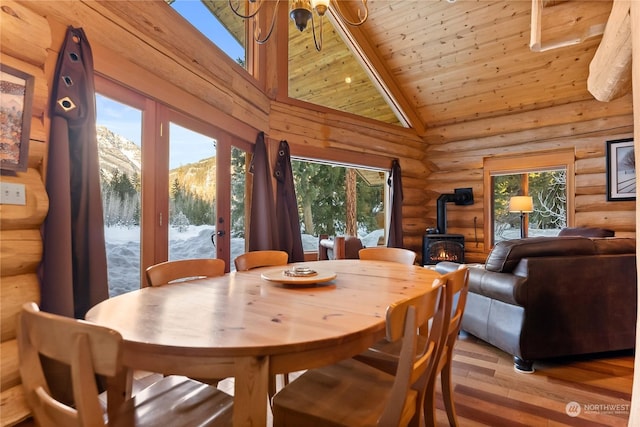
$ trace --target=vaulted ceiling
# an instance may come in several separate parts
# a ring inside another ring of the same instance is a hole
[[[349,35],[346,45],[352,44],[358,47],[346,51],[339,30],[325,31],[324,50],[318,54],[313,48],[313,41],[308,28],[305,33],[297,34],[297,30],[290,31],[291,37],[301,37],[298,42],[290,41],[290,96],[385,121],[401,124],[405,121],[420,132],[428,128],[462,123],[478,119],[497,117],[581,100],[594,99],[586,87],[590,63],[599,45],[612,5],[610,0],[593,1],[575,0],[554,1],[524,0],[497,1],[487,0],[406,0],[400,1],[368,0],[369,18],[361,27],[347,27]],[[228,2],[213,1],[210,7],[217,8],[220,14],[228,13]],[[539,4],[540,10],[532,39],[532,5]],[[343,8],[355,10],[357,1],[342,1]],[[344,89],[345,76],[355,75],[348,91]],[[362,69],[361,62],[369,67],[370,80]],[[320,90],[309,81],[321,79]],[[378,96],[376,91],[383,88],[385,97]]]

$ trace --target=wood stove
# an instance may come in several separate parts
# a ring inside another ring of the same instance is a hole
[[[464,236],[460,234],[432,234],[428,233],[423,236],[422,261],[422,265],[433,265],[443,261],[451,261],[460,263],[464,263]]]
[[[446,203],[453,202],[457,205],[470,205],[474,203],[472,189],[470,188],[455,189],[454,194],[441,194],[437,200],[437,229],[427,229],[427,233],[423,236],[422,259],[422,265],[433,265],[443,261],[451,261],[460,263],[464,263],[464,235],[460,234],[446,234],[447,223],[446,216]]]

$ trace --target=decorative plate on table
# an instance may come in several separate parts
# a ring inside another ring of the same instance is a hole
[[[272,270],[262,273],[261,276],[265,280],[277,283],[289,285],[310,285],[324,283],[333,280],[337,275],[336,273],[327,271],[317,271],[304,266],[296,266],[291,268]]]

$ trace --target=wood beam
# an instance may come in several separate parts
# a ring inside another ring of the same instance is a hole
[[[359,27],[347,26],[337,15],[332,5],[327,14],[338,33],[361,65],[375,86],[389,105],[403,125],[414,128],[418,134],[424,133],[425,125],[420,118],[419,114],[414,110],[388,69],[385,62],[379,56]],[[353,21],[358,20],[351,16],[347,17]],[[346,8],[342,6],[341,11],[346,12]]]
[[[561,48],[581,43],[589,39],[603,34],[606,22],[606,18],[610,9],[610,3],[606,1],[594,2],[575,1],[557,2],[548,3],[543,0],[532,0],[531,29],[530,49],[534,52],[543,52],[549,50]]]
[[[624,95],[630,92],[631,86],[632,48],[631,33],[630,0],[615,0],[612,9],[602,40],[589,66],[589,76],[587,82],[589,92],[599,101],[608,101]]]

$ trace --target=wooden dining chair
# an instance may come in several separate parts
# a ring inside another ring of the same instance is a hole
[[[288,262],[288,253],[284,251],[274,250],[259,250],[247,252],[238,256],[234,260],[236,271],[246,271],[255,268],[270,266],[286,265]]]
[[[420,426],[422,412],[422,403],[420,390],[424,390],[431,370],[435,368],[435,358],[442,332],[444,320],[444,312],[439,304],[443,281],[437,278],[433,287],[423,294],[389,306],[386,313],[386,341],[399,344],[400,348],[397,371],[392,375],[353,359],[346,359],[335,364],[307,371],[276,394],[273,400],[273,413],[274,427],[289,426],[382,426]],[[422,348],[417,348],[417,328],[430,326],[431,338]]]
[[[190,259],[167,261],[150,266],[146,270],[146,278],[149,286],[158,286],[168,284],[172,282],[201,277],[213,277],[225,275],[225,263],[222,259],[206,258],[196,258]]]
[[[443,294],[444,309],[445,317],[450,319],[443,329],[442,344],[438,350],[438,361],[428,381],[424,394],[424,414],[426,425],[431,426],[435,425],[435,391],[438,375],[441,379],[442,396],[450,425],[458,426],[453,397],[453,390],[451,380],[453,351],[460,329],[468,292],[468,281],[469,273],[468,266],[462,264],[457,270],[441,276],[445,283]],[[383,340],[377,343],[366,351],[354,357],[355,359],[368,364],[389,373],[393,373],[397,368],[399,357],[399,350],[393,343],[389,343]],[[422,330],[418,342],[423,342],[429,339],[429,335]]]
[[[331,238],[325,234],[320,234],[318,242],[318,260],[353,259],[358,259],[358,251],[363,247],[361,239],[355,236],[336,236]]]
[[[416,253],[408,249],[388,247],[368,247],[359,250],[359,258],[363,260],[371,260],[388,261],[400,263],[408,265],[413,265],[416,258]]]
[[[213,387],[180,376],[167,376],[130,398],[125,397],[127,370],[122,364],[122,352],[123,338],[117,331],[84,321],[40,311],[34,302],[23,304],[18,320],[17,337],[21,378],[27,402],[38,425],[45,427],[62,426],[155,426],[165,424],[188,426],[203,424],[225,426],[232,424],[233,397]],[[45,377],[41,361],[42,355],[69,366],[71,373],[71,385],[74,401],[73,407],[57,400],[50,393],[50,385]],[[105,377],[107,384],[107,416],[98,396],[99,389],[96,376]]]
[[[453,396],[452,375],[452,368],[453,350],[459,334],[467,298],[469,282],[469,267],[462,264],[457,270],[446,274],[447,281],[444,293],[447,306],[446,310],[450,313],[450,322],[445,325],[446,333],[443,346],[440,352],[439,360],[428,383],[424,406],[426,425],[435,425],[436,403],[436,386],[438,374],[440,376],[442,396],[450,426],[458,426]]]
[[[284,251],[272,250],[259,250],[257,251],[251,251],[240,255],[234,259],[236,271],[247,271],[256,268],[270,266],[286,265],[288,262],[288,253]],[[270,402],[275,393],[277,388],[276,377],[271,377],[269,381],[268,392]],[[289,376],[286,372],[283,376],[282,381],[285,386],[289,383]]]
[[[149,286],[160,286],[195,278],[212,277],[221,276],[225,274],[225,263],[222,259],[208,258],[194,258],[188,259],[168,261],[149,266],[146,270],[146,278]],[[223,378],[195,378],[198,382],[203,382],[210,385],[216,386]]]

